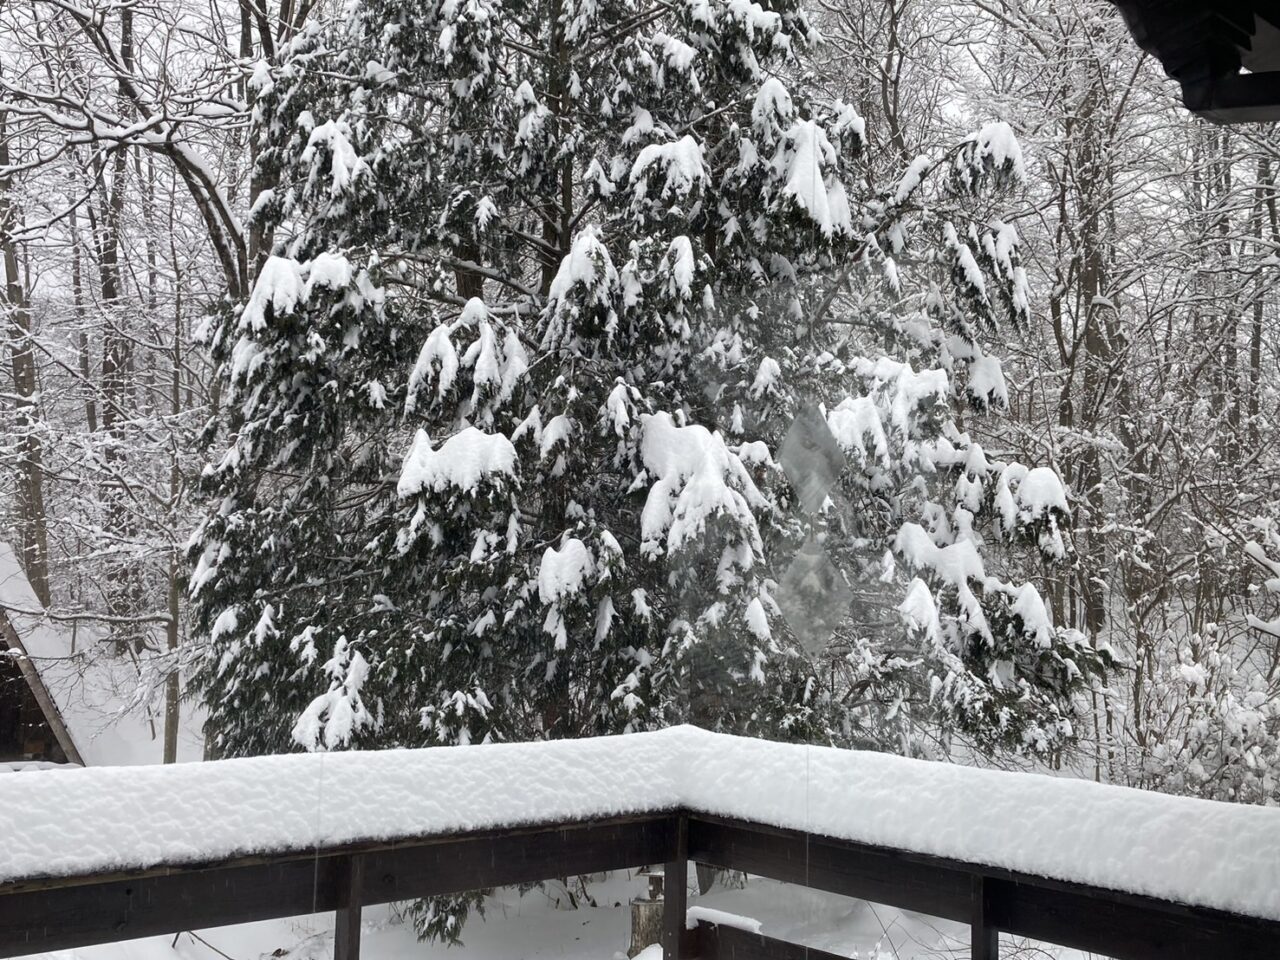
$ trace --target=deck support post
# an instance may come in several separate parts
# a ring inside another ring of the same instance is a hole
[[[998,930],[990,925],[988,905],[989,893],[985,879],[982,875],[974,875],[972,881],[971,946],[971,960],[998,960],[999,956]]]
[[[337,880],[338,888],[337,892],[338,906],[335,916],[334,949],[334,960],[359,960],[361,931],[361,902],[360,893],[363,877],[363,856],[351,855],[340,863]]]
[[[664,960],[680,960],[689,956],[691,951],[687,948],[692,939],[686,930],[688,887],[688,820],[682,813],[675,818],[675,832],[670,858],[664,863],[663,898],[662,943]]]

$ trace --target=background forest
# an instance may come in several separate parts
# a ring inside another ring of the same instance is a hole
[[[817,0],[807,5],[688,4],[625,15],[617,4],[513,3],[496,29],[487,2],[34,1],[0,10],[0,242],[5,366],[0,404],[0,525],[50,616],[88,638],[80,655],[132,662],[138,686],[120,695],[174,745],[180,696],[207,703],[211,754],[583,735],[691,720],[735,731],[1065,772],[1115,783],[1250,803],[1280,802],[1280,137],[1270,126],[1217,128],[1192,118],[1106,2]],[[840,617],[814,624],[780,557],[811,549]],[[794,428],[818,411],[840,449]],[[818,452],[797,472],[782,451],[799,437]],[[800,474],[831,475],[811,498]],[[802,160],[822,182],[797,185]]]

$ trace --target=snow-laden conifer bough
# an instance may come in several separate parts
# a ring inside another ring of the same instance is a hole
[[[41,877],[81,875],[384,840],[685,809],[1255,916],[1280,920],[1280,809],[1197,800],[1069,779],[979,769],[872,753],[738,738],[684,726],[657,732],[569,741],[279,756],[166,766],[48,771],[0,778],[0,883]]]

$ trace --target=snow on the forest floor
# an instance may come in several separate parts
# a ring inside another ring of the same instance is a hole
[[[462,948],[417,942],[411,924],[401,920],[393,907],[365,908],[361,950],[363,960],[624,960],[630,931],[630,899],[645,892],[645,879],[619,871],[587,887],[597,906],[568,907],[563,887],[556,881],[522,895],[512,888],[500,889],[487,899],[484,919],[472,917],[464,930]],[[716,885],[705,897],[692,896],[694,916],[734,915],[756,921],[764,934],[860,960],[954,960],[968,954],[968,928],[964,925],[754,877],[743,886]],[[160,937],[41,955],[41,960],[321,960],[333,957],[331,914],[233,926]],[[1052,947],[1033,955],[1039,960],[1078,960],[1080,953]]]
[[[659,732],[583,740],[376,752],[279,756],[174,766],[35,772],[0,779],[0,880],[221,859],[237,855],[683,808],[1270,918],[1280,920],[1280,809],[1218,803],[1080,781],[914,760],[881,754],[765,742],[679,727]]]

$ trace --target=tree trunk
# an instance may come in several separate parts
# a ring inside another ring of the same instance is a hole
[[[127,151],[119,148],[112,159],[112,173],[102,214],[99,266],[105,328],[101,368],[102,426],[107,436],[102,455],[109,471],[115,472],[114,463],[119,460],[125,441],[124,425],[129,419],[132,406],[129,402],[131,357],[130,343],[123,330],[123,288],[120,261],[127,172]],[[127,618],[136,613],[140,603],[140,582],[128,552],[135,530],[127,502],[127,491],[114,486],[107,494],[106,526],[116,545],[118,557],[110,577],[107,596],[108,611],[117,619],[113,628],[118,647],[140,649],[143,637],[127,626]],[[122,59],[127,69],[132,67],[132,10],[126,7],[120,10]],[[121,83],[120,102],[122,111],[128,109],[129,101]]]
[[[170,556],[167,598],[169,619],[166,625],[166,646],[171,656],[175,658],[166,681],[164,723],[164,763],[175,763],[177,756],[177,744],[180,716],[180,679],[176,655],[180,639],[181,587],[184,564],[180,549],[175,543]],[[182,360],[183,327],[181,287],[176,252],[174,252],[174,283],[178,292],[175,304],[172,349],[170,393],[170,413],[176,423],[181,412]],[[170,474],[169,507],[176,529],[182,494],[181,470],[177,449],[171,453]]]
[[[1261,442],[1260,406],[1262,367],[1263,313],[1265,287],[1260,279],[1258,291],[1255,296],[1250,333],[1248,403],[1249,437],[1254,448]],[[1265,256],[1266,252],[1261,246],[1261,236],[1264,204],[1272,245],[1280,244],[1280,224],[1278,220],[1274,181],[1269,158],[1264,157],[1259,161],[1258,176],[1258,235],[1259,253]]]
[[[94,393],[87,328],[87,319],[81,259],[81,250],[77,222],[77,210],[73,205],[69,212],[69,226],[72,239],[71,259],[73,306],[77,328],[78,364],[81,377],[81,387],[85,395],[84,405],[87,426],[90,433],[96,433],[98,429],[97,405]]]
[[[37,374],[32,344],[31,317],[20,273],[17,244],[12,235],[20,220],[19,208],[12,195],[12,178],[3,175],[0,179],[0,254],[4,267],[3,297],[5,302],[6,337],[9,343],[14,389],[15,423],[17,446],[17,493],[19,520],[19,553],[25,572],[38,599],[46,608],[50,602],[47,529],[43,482],[43,449],[36,431]],[[8,168],[11,161],[6,126],[7,114],[0,112],[0,169]]]

